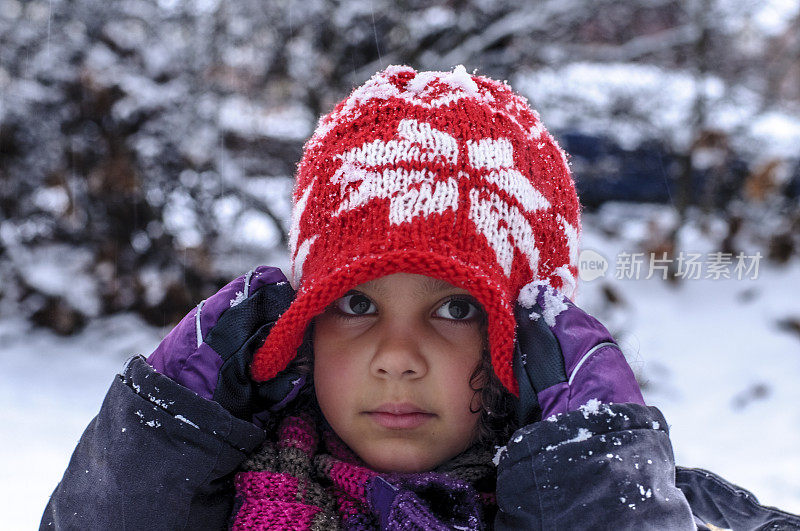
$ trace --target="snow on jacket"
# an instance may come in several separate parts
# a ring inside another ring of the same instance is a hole
[[[481,529],[705,529],[697,520],[730,529],[800,529],[800,517],[760,505],[752,494],[705,470],[675,467],[665,419],[657,409],[628,403],[585,408],[521,428],[497,455],[497,513],[493,521],[476,524]],[[260,427],[234,417],[215,402],[208,401],[153,370],[140,355],[130,359],[111,385],[100,411],[84,432],[59,485],[50,497],[39,529],[170,529],[228,529],[235,516],[233,477],[240,464],[263,443],[267,434]],[[399,510],[389,499],[388,512]]]

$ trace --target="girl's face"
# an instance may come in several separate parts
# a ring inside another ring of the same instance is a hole
[[[314,350],[314,383],[318,402],[327,421],[344,442],[372,468],[379,471],[414,472],[430,470],[468,448],[475,438],[479,416],[479,397],[470,386],[470,379],[481,359],[484,342],[484,316],[477,301],[465,291],[442,281],[422,275],[399,273],[361,284],[336,301],[315,320],[313,340]]]

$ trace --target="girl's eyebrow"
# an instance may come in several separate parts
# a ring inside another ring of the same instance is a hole
[[[419,287],[416,294],[421,295],[434,294],[454,289],[454,286],[445,281],[427,276]]]
[[[415,297],[419,298],[423,298],[432,294],[436,294],[454,289],[459,289],[445,281],[431,277],[425,277],[414,292]],[[377,282],[371,281],[364,284],[367,286],[379,296],[384,296],[388,294],[386,286]]]

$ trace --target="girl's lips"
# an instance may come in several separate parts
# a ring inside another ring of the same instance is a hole
[[[388,429],[412,429],[420,426],[435,416],[434,414],[426,411],[411,403],[386,403],[382,405],[374,410],[365,412],[373,421],[379,425]]]
[[[375,411],[365,413],[377,424],[388,429],[411,429],[419,427],[434,417],[434,415],[430,413],[419,412],[405,413],[398,414],[380,411]]]

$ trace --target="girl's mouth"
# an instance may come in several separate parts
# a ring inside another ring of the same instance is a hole
[[[386,403],[373,410],[364,413],[377,424],[388,429],[411,429],[416,428],[424,424],[433,418],[435,414],[426,411],[413,404],[407,403]]]
[[[370,412],[366,414],[377,424],[388,429],[411,429],[419,427],[431,419],[435,415],[427,413],[417,413],[397,414],[378,412]]]

